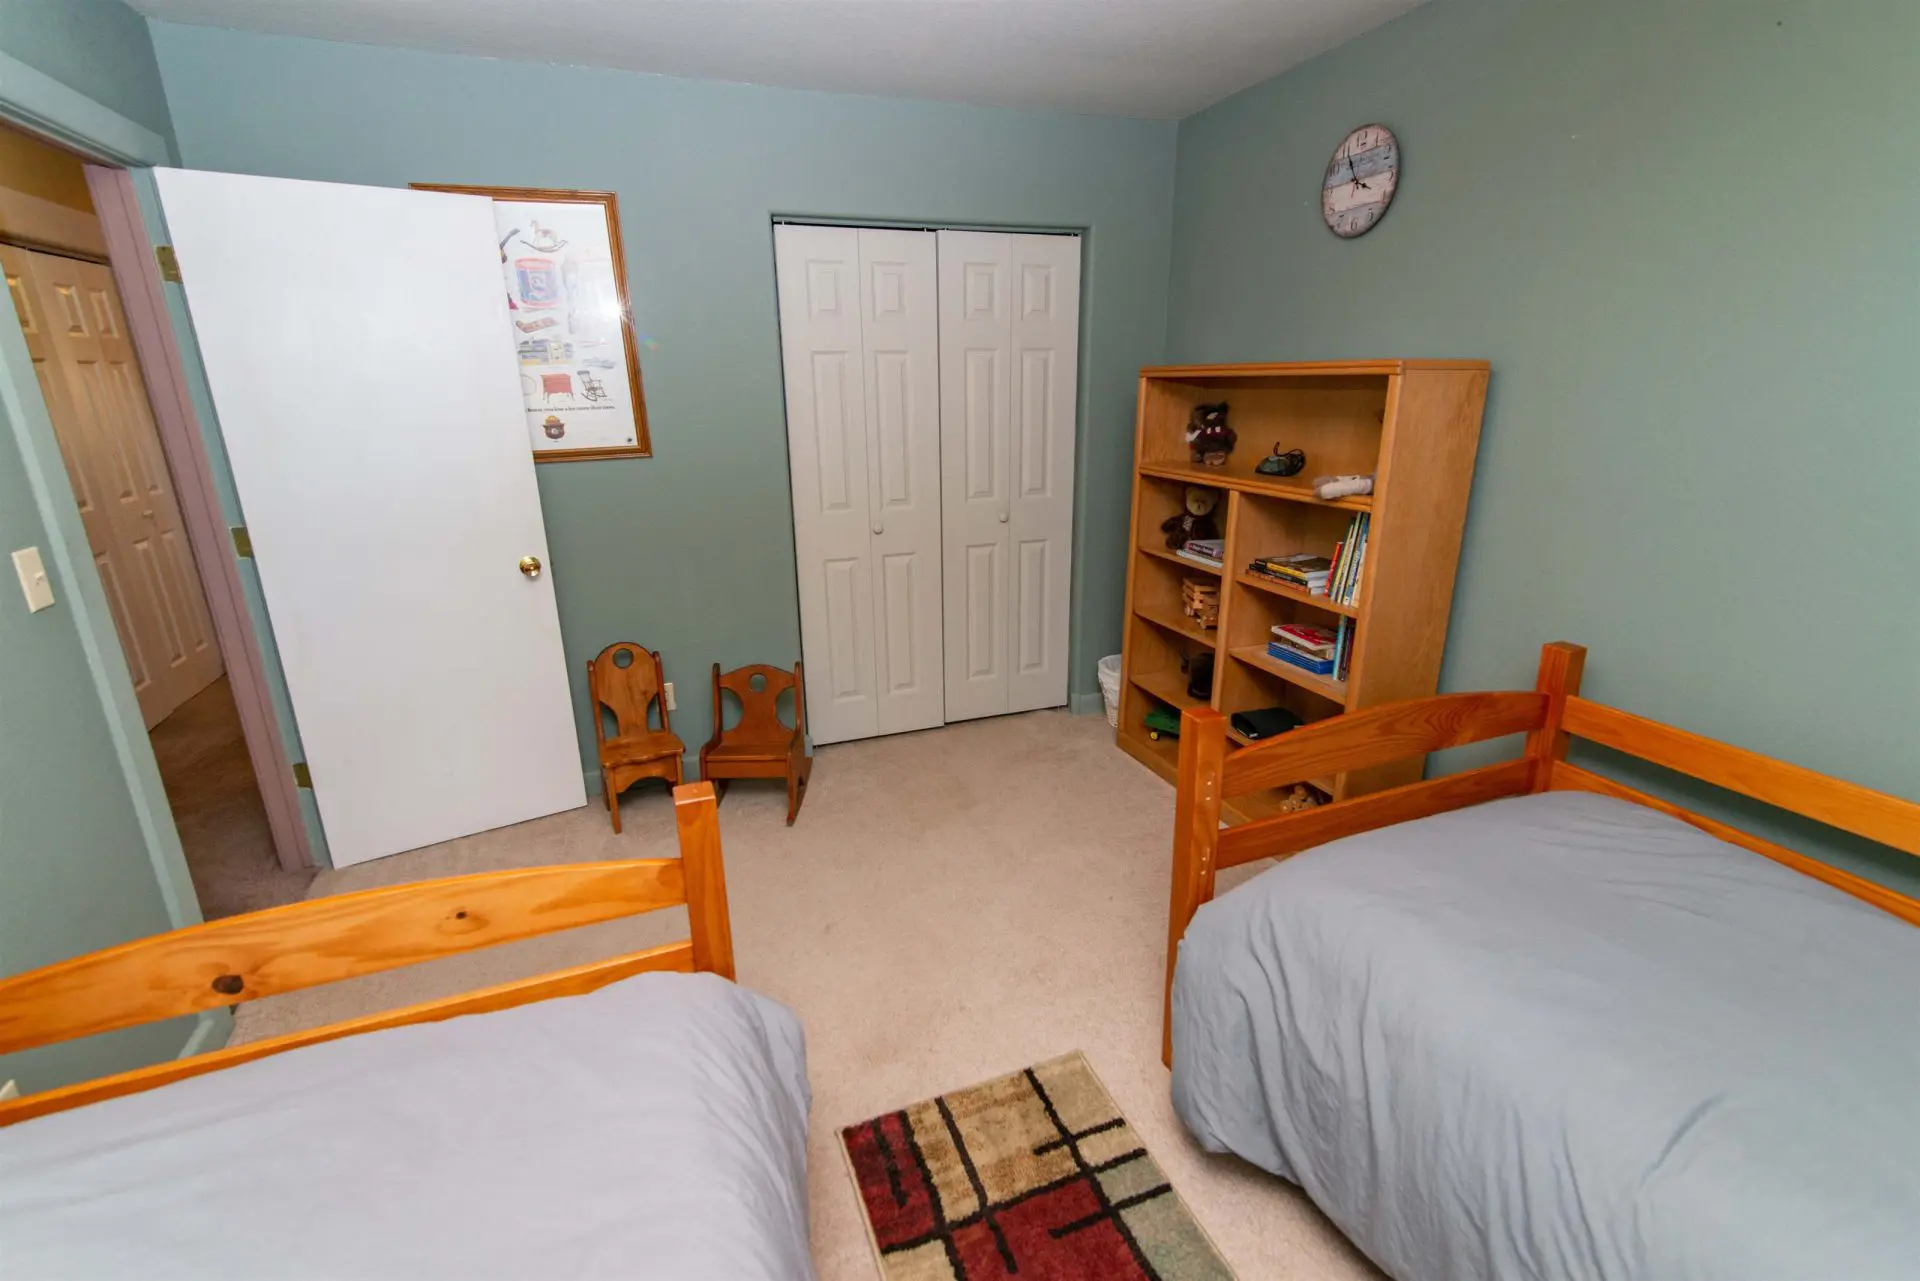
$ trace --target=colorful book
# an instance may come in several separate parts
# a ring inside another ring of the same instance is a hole
[[[1316,675],[1329,676],[1335,668],[1332,658],[1315,658],[1293,649],[1276,640],[1268,642],[1267,649],[1269,656]]]
[[[1318,625],[1295,623],[1285,623],[1269,628],[1273,635],[1282,642],[1312,657],[1327,657],[1333,653],[1338,639],[1337,632]]]

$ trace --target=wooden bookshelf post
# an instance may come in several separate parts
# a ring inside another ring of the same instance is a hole
[[[1141,720],[1155,706],[1210,706],[1224,713],[1280,705],[1309,721],[1390,701],[1432,695],[1437,686],[1489,372],[1486,362],[1394,360],[1335,363],[1150,367],[1141,372],[1118,745],[1171,781],[1177,772],[1178,742],[1150,737]],[[1371,513],[1366,558],[1355,604],[1341,605],[1245,572],[1254,557],[1302,552],[1330,556],[1355,512]],[[1353,622],[1352,656],[1346,681],[1308,673],[1266,655],[1271,626],[1288,621],[1335,626],[1343,616]],[[1219,489],[1226,550],[1222,570],[1212,570],[1168,552],[1159,524],[1180,510],[1189,483]],[[1225,468],[1192,464],[1182,435],[1193,405],[1226,400],[1239,443]],[[1339,800],[1415,780],[1422,765],[1418,760],[1309,781]],[[1204,576],[1221,582],[1219,626],[1208,631],[1181,612],[1182,580]],[[1369,495],[1323,502],[1312,494],[1313,477],[1347,473],[1374,474],[1375,490]],[[1307,468],[1296,478],[1261,476],[1253,469],[1275,443],[1306,452]],[[1210,649],[1216,655],[1211,699],[1189,697],[1181,659]],[[1274,789],[1228,800],[1227,817],[1242,822],[1274,813],[1281,793]],[[1228,751],[1246,742],[1228,730]]]

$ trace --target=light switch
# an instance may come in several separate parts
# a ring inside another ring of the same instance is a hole
[[[12,553],[13,563],[30,612],[36,612],[52,606],[55,602],[49,578],[44,567],[39,549],[35,546],[17,550]]]

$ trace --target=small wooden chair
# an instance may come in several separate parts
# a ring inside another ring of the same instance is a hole
[[[701,779],[716,780],[716,796],[724,796],[724,780],[740,778],[786,778],[789,803],[788,826],[794,823],[810,777],[812,758],[806,753],[803,669],[799,662],[791,672],[765,664],[748,665],[724,674],[717,663],[712,666],[714,735],[700,751]],[[724,730],[723,690],[732,692],[740,701],[742,714],[737,725]],[[794,725],[790,728],[779,718],[778,699],[788,688],[794,691]]]
[[[611,644],[587,664],[589,698],[606,798],[614,832],[621,832],[618,794],[642,778],[661,778],[673,787],[682,784],[684,743],[672,733],[663,694],[664,676],[659,654],[631,642]],[[605,714],[611,712],[614,719],[614,736],[606,735]],[[659,706],[659,729],[651,727],[651,712],[656,701]]]

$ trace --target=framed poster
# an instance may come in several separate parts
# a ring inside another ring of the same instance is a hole
[[[650,443],[614,193],[417,183],[414,189],[476,195],[491,198],[530,440],[536,463],[650,455]]]

